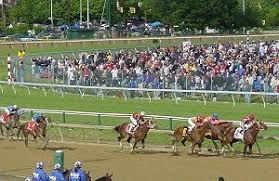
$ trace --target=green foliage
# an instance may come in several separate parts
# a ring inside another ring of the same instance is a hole
[[[5,33],[8,35],[18,33],[23,34],[27,34],[27,32],[29,29],[29,25],[27,24],[20,24],[16,25],[12,28],[7,28],[5,29]]]
[[[271,27],[278,26],[279,20],[279,4],[278,0],[260,0],[246,1],[246,14],[242,15],[242,7],[241,0],[155,0],[141,0],[141,6],[139,6],[139,0],[108,0],[106,2],[110,2],[110,11],[109,10],[109,5],[104,6],[104,5],[105,0],[95,0],[90,2],[90,19],[99,22],[101,18],[104,7],[104,16],[107,21],[109,19],[108,14],[110,12],[112,23],[127,22],[127,20],[133,17],[137,17],[139,19],[147,19],[147,21],[160,21],[166,24],[173,25],[179,25],[184,29],[199,30],[203,30],[207,27],[212,28],[217,28],[223,30],[228,30],[237,29],[243,27],[258,27],[263,26],[261,21],[265,20],[265,27]],[[40,23],[44,23],[49,22],[50,12],[50,0],[22,0],[17,3],[17,5],[8,11],[8,18],[7,22],[23,22],[27,24]],[[79,22],[80,11],[79,13],[80,0],[55,0],[53,3],[53,9],[54,19],[56,24]],[[82,12],[84,19],[86,15],[86,0],[82,0],[83,8]],[[118,1],[123,10],[122,13],[117,7],[117,1]],[[130,6],[135,8],[135,12],[133,13],[129,11]]]

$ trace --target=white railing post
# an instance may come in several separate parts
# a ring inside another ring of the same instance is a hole
[[[28,86],[26,86],[29,96],[31,94],[30,90]]]
[[[3,90],[3,88],[1,84],[0,85],[0,86],[2,94],[4,93]]]
[[[233,95],[231,95],[234,108],[236,105],[235,100]]]
[[[202,96],[204,101],[204,105],[208,104],[207,103],[206,99],[203,93]]]
[[[265,101],[264,96],[261,96],[262,98],[264,108],[266,108],[266,105]]]

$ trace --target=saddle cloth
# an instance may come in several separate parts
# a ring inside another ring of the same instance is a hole
[[[135,126],[133,123],[129,123],[126,128],[126,132],[129,133],[131,132],[128,130],[134,131],[136,130],[132,130],[136,127]]]
[[[28,121],[27,124],[26,128],[31,131],[35,131],[39,128],[38,127],[36,123],[32,121]]]
[[[244,136],[244,132],[243,128],[239,127],[235,130],[234,134],[234,138],[238,140],[243,141]]]
[[[2,122],[4,126],[7,126],[10,120],[9,117],[10,116],[6,113],[2,114],[1,114],[0,118],[0,122]]]

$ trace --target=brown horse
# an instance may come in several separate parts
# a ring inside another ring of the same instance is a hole
[[[222,151],[221,152],[225,154],[224,145],[231,149],[226,141],[225,133],[227,129],[232,128],[233,128],[233,123],[231,122],[227,122],[221,121],[217,124],[212,126],[216,129],[211,129],[211,130],[210,134],[206,134],[205,137],[208,139],[212,140],[213,143],[216,150],[219,156],[219,149],[217,143],[215,142],[216,140],[220,141],[222,147]]]
[[[69,180],[71,170],[67,169],[65,169],[65,172],[64,170],[63,175],[65,180]],[[86,181],[91,181],[90,171],[86,172],[85,171]]]
[[[28,147],[28,138],[29,134],[33,136],[33,137],[35,141],[37,137],[39,137],[45,142],[45,146],[42,148],[46,148],[48,143],[48,139],[46,137],[46,129],[49,124],[52,127],[51,119],[47,117],[42,117],[40,121],[39,122],[39,126],[37,126],[37,124],[31,121],[27,121],[27,122],[21,125],[18,131],[17,135],[19,138],[19,134],[21,130],[22,130],[24,137],[25,141],[25,145],[27,149]]]
[[[10,117],[11,116],[9,116],[5,113],[1,114],[0,119],[5,122],[7,123],[5,125],[4,123],[0,121],[0,130],[2,135],[4,136],[4,132],[2,127],[4,126],[5,127],[7,131],[6,136],[8,137],[14,135],[13,130],[13,129],[18,128],[19,128],[20,123],[20,119],[25,117],[23,116],[24,112],[22,111],[18,111],[17,114],[13,115],[12,118]],[[10,122],[13,118],[14,122],[12,126],[13,127],[9,127],[9,120]]]
[[[209,132],[205,134],[205,137],[212,140],[213,143],[219,155],[219,150],[217,144],[213,141],[215,140],[219,140],[223,146],[223,144],[225,144],[223,136],[225,128],[230,124],[224,123],[223,122],[218,125],[214,126],[212,124],[212,126]],[[172,141],[173,148],[173,152],[175,152],[177,148],[176,145],[177,141],[178,143],[180,140],[184,147],[186,147],[185,142],[192,139],[188,136],[190,136],[188,132],[188,127],[184,126],[185,127],[178,127],[174,132],[174,138]]]
[[[108,172],[106,175],[99,178],[94,181],[112,181],[112,175],[114,174],[110,174],[109,176]]]
[[[147,134],[151,127],[152,130],[156,125],[156,121],[152,118],[153,119],[145,119],[141,124],[140,122],[138,127],[134,132],[134,134],[131,134],[127,132],[127,128],[129,124],[130,123],[124,123],[121,125],[115,127],[114,130],[120,134],[117,138],[119,142],[121,149],[123,149],[122,140],[122,139],[126,137],[126,135],[129,135],[127,141],[132,147],[131,152],[133,152],[138,142],[141,141],[143,145],[143,149],[145,146],[145,139],[147,136]],[[133,146],[130,142],[133,137],[135,140],[134,144]]]
[[[180,141],[181,141],[181,142],[186,149],[186,145],[185,143],[188,139],[189,141],[188,128],[189,127],[185,126],[183,127],[179,127],[175,129],[177,130],[175,130],[173,135],[174,139],[172,141],[172,146],[173,144],[172,150],[173,148],[173,153],[177,151],[176,143]]]
[[[267,130],[268,128],[266,124],[264,122],[260,121],[261,122],[256,122],[246,131],[244,133],[243,141],[244,145],[243,156],[245,156],[247,148],[248,146],[249,148],[249,153],[252,154],[252,147],[255,142],[256,144],[257,138],[257,136],[260,130]]]

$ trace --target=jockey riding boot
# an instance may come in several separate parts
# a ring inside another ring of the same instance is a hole
[[[9,120],[8,128],[12,129],[11,128],[13,127],[14,122],[14,118],[12,117],[10,117],[10,122]]]

